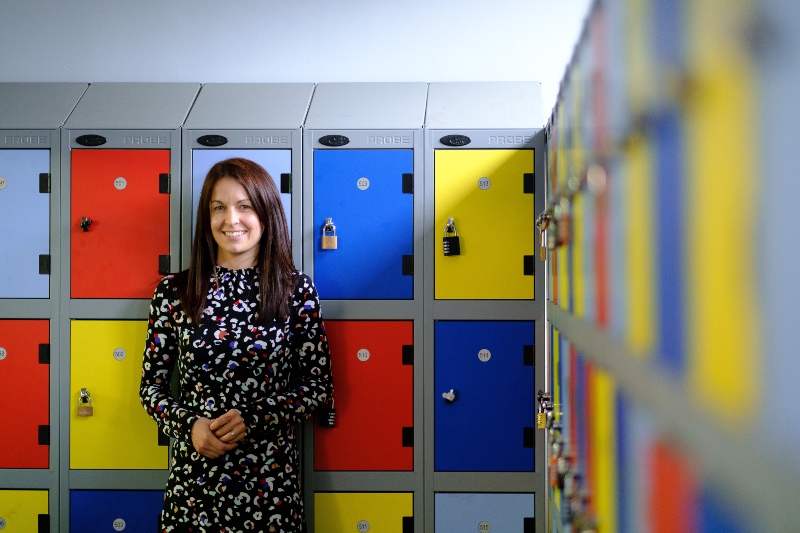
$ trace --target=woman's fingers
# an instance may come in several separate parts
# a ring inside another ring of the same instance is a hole
[[[232,409],[211,422],[210,426],[210,430],[214,432],[215,436],[224,443],[234,443],[238,442],[244,438],[247,430],[246,426],[238,410]]]
[[[237,444],[235,442],[225,441],[219,438],[210,428],[212,421],[206,418],[199,418],[194,423],[191,430],[191,437],[192,443],[196,451],[202,455],[210,458],[215,459],[236,448]]]

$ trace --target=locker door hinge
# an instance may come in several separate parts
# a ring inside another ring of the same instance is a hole
[[[526,194],[534,194],[535,188],[535,173],[524,173],[523,176],[524,185],[523,186],[523,192]]]
[[[407,276],[413,276],[414,272],[414,255],[402,255],[402,275]]]
[[[171,174],[167,173],[159,174],[159,194],[171,194]]]
[[[523,427],[523,448],[534,448],[534,427]]]
[[[292,173],[282,173],[280,177],[280,185],[281,193],[288,194],[292,193]]]
[[[160,274],[165,275],[170,274],[171,255],[159,255],[158,262],[158,270]]]
[[[414,363],[414,345],[402,345],[402,365],[407,366],[412,366]]]
[[[38,425],[38,445],[45,445],[50,446],[50,425]]]
[[[39,344],[39,364],[50,364],[51,360],[50,355],[50,344]]]
[[[166,435],[160,431],[158,431],[157,433],[158,437],[157,440],[157,445],[161,447],[165,447],[170,445],[170,437]]]
[[[51,193],[51,173],[39,173],[39,193]]]
[[[413,516],[409,517],[402,517],[402,533],[414,533],[414,520]]]
[[[40,254],[39,257],[39,275],[51,275],[51,256],[48,254]]]
[[[523,348],[523,362],[524,366],[535,366],[534,357],[534,345],[525,345]]]
[[[536,526],[535,517],[523,517],[523,533],[536,533]]]
[[[402,447],[408,448],[414,446],[414,427],[402,427]]]
[[[50,518],[48,514],[38,514],[38,533],[50,533]]]
[[[402,193],[407,194],[413,194],[414,190],[414,185],[413,180],[414,176],[413,173],[403,173],[402,176]]]
[[[523,255],[524,262],[523,269],[523,274],[526,276],[534,276],[534,255]]]

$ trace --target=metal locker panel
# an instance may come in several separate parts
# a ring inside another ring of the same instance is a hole
[[[62,126],[88,87],[88,83],[26,82],[2,82],[0,86],[0,107],[3,111],[0,115],[0,129],[12,130],[21,129],[56,130]]]
[[[314,493],[314,532],[319,533],[364,533],[368,532],[381,533],[412,533],[414,528],[409,528],[409,523],[413,517],[413,493]]]
[[[156,426],[143,410],[139,401],[142,343],[146,335],[147,321],[72,320],[71,328],[70,418],[70,469],[165,469],[167,465],[167,445],[159,446],[161,439]],[[93,416],[78,416],[78,404],[82,389],[86,389],[92,400]]]
[[[49,533],[49,495],[47,490],[0,490],[0,529],[5,533]]]
[[[435,533],[491,532],[510,533],[535,533],[534,516],[534,494],[443,493],[436,493],[435,498]]]
[[[0,439],[0,468],[49,468],[49,455],[50,424],[49,417],[50,406],[49,351],[50,343],[49,320],[0,320],[0,418],[8,428],[13,428],[14,438]]]
[[[534,342],[534,323],[530,321],[509,322],[493,321],[437,321],[434,326],[435,405],[434,409],[435,471],[506,471],[515,472],[534,471],[533,429],[535,425],[533,348]],[[446,399],[443,395],[452,391],[454,398]]]
[[[413,321],[342,321],[328,320],[325,325],[331,351],[331,362],[337,377],[335,401],[336,415],[336,428],[316,427],[314,433],[314,470],[387,471],[413,471]]]
[[[77,149],[72,151],[70,231],[71,235],[71,298],[150,298],[162,276],[159,272],[159,255],[170,255],[170,194],[160,192],[161,175],[170,173],[170,150],[89,150]],[[88,226],[84,218],[92,221]]]
[[[273,179],[279,191],[281,191],[281,175],[292,173],[291,158],[291,150],[256,150],[250,149],[228,150],[207,150],[193,149],[192,154],[192,224],[193,232],[196,225],[196,214],[203,183],[208,172],[215,163],[229,158],[238,157],[249,159],[264,167]],[[282,203],[285,213],[289,232],[291,236],[292,192],[280,194]]]
[[[403,190],[403,174],[413,173],[413,150],[314,150],[314,204],[313,213],[315,283],[325,299],[413,299],[413,273],[404,268],[413,253],[413,194]],[[336,230],[338,245],[337,249],[322,249],[322,234],[327,218],[331,218]]]
[[[150,533],[158,530],[159,520],[164,501],[164,491],[134,491],[72,490],[70,494],[70,532],[106,532],[123,531],[127,533]]]
[[[40,257],[50,255],[50,191],[40,192],[40,174],[50,174],[50,150],[40,149],[1,149],[0,154],[0,250],[0,273],[0,298],[49,298],[50,272],[40,273]]]
[[[534,150],[436,150],[434,154],[435,192],[435,232],[437,245],[435,252],[435,299],[534,299],[533,263],[534,245],[534,196],[531,189],[526,188],[526,174],[530,176],[534,171]],[[441,242],[449,217],[453,219],[460,240],[461,254],[456,256],[444,256]]]
[[[494,129],[539,128],[547,119],[541,114],[543,109],[541,83],[532,81],[520,82],[434,82],[429,84],[425,125],[426,129]]]

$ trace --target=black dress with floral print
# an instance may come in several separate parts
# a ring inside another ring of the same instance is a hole
[[[329,351],[316,290],[308,276],[298,271],[289,314],[282,322],[274,320],[263,327],[255,324],[258,295],[257,267],[233,271],[217,266],[218,285],[212,282],[199,328],[183,312],[176,291],[174,275],[165,277],[156,289],[151,305],[140,392],[141,403],[163,433],[175,439],[161,520],[161,532],[299,532],[305,529],[295,425],[332,397]],[[234,408],[240,412],[247,426],[247,433],[236,449],[215,460],[195,452],[189,434],[197,417],[213,419]],[[172,369],[180,373],[180,397],[174,398],[170,388]]]

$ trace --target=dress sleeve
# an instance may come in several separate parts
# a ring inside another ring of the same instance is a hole
[[[140,400],[147,413],[155,420],[161,432],[168,436],[181,440],[190,441],[190,433],[192,425],[199,415],[183,407],[173,398],[171,390],[171,379],[179,351],[178,330],[175,321],[175,309],[179,302],[175,289],[170,284],[173,276],[167,276],[160,283],[156,289],[150,306],[147,336],[144,352],[140,390]],[[183,314],[179,313],[183,320],[187,320]]]
[[[293,299],[290,321],[290,357],[295,358],[291,365],[295,372],[299,373],[299,379],[291,379],[292,385],[286,392],[272,395],[246,409],[241,413],[249,428],[264,429],[277,425],[291,425],[308,418],[319,407],[326,404],[332,400],[333,386],[330,362],[329,347],[321,314],[318,294],[312,281],[304,274],[300,274]]]

